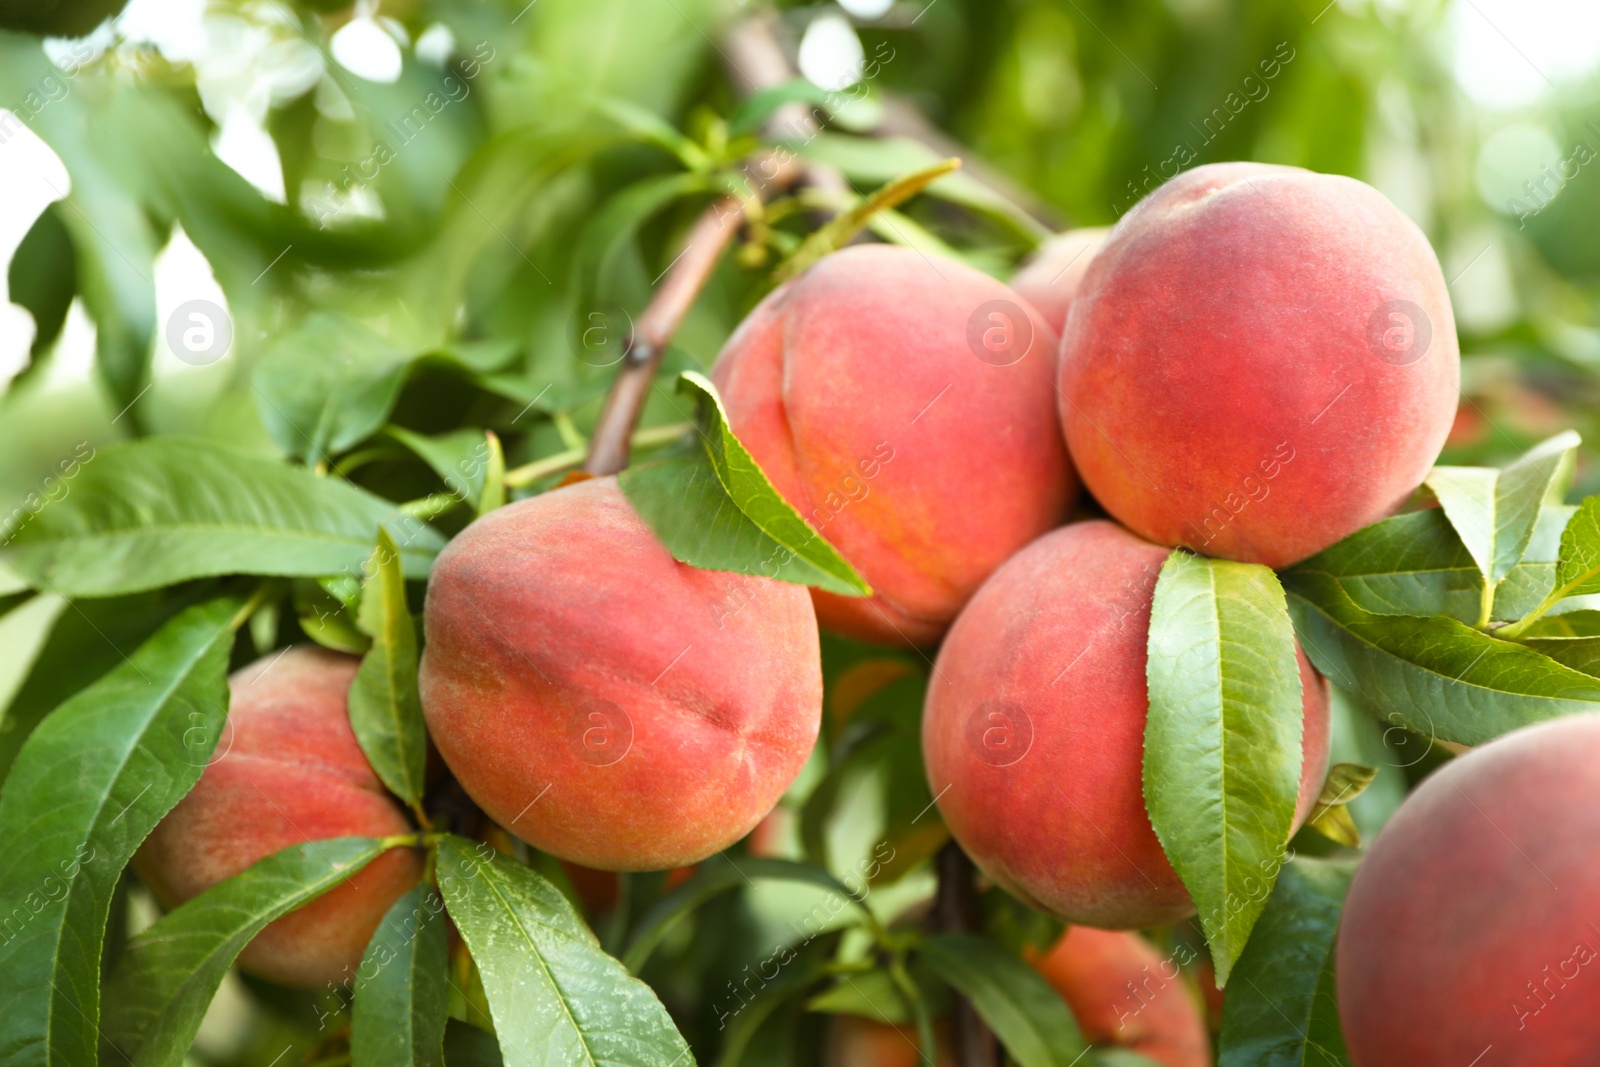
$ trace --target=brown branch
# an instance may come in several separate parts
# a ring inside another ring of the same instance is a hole
[[[937,929],[949,932],[974,933],[979,929],[978,904],[974,879],[975,869],[970,859],[953,839],[943,847],[937,857],[938,881],[932,918]],[[957,1067],[999,1067],[999,1050],[993,1034],[966,997],[958,995],[953,997],[952,1041]]]
[[[747,206],[756,206],[771,192],[802,182],[833,192],[848,192],[848,185],[834,169],[802,161],[787,148],[771,148],[753,156],[747,169],[756,176],[756,184],[747,187],[744,199],[729,195],[710,205],[691,228],[681,252],[630,333],[625,356],[603,406],[581,470],[593,475],[615,474],[628,466],[631,436],[642,411],[666,348],[742,223]],[[732,27],[725,44],[731,79],[744,95],[782,84],[795,74],[776,36],[776,16],[771,13],[750,18]],[[803,105],[784,105],[766,125],[770,135],[782,127],[794,132],[816,132],[816,123]]]
[[[737,231],[742,217],[740,203],[733,197],[723,197],[708,208],[691,228],[682,251],[629,335],[625,357],[605,401],[582,469],[592,475],[616,474],[628,465],[631,437],[668,344]]]

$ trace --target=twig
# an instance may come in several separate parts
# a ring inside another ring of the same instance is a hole
[[[744,219],[746,206],[757,206],[771,190],[787,188],[800,181],[846,192],[849,188],[837,171],[800,161],[786,148],[763,150],[752,163],[761,185],[748,189],[743,198],[728,195],[707,208],[690,231],[683,248],[630,334],[624,359],[603,406],[582,469],[593,475],[615,474],[626,467],[629,459],[629,439],[639,418],[667,346]],[[775,15],[769,13],[736,24],[725,43],[730,76],[745,95],[782,84],[795,74],[775,35]],[[769,131],[781,122],[795,129],[816,129],[809,112],[802,107],[796,112],[781,108],[768,125]]]
[[[711,205],[692,226],[682,251],[629,335],[625,356],[602,409],[582,469],[593,475],[611,475],[624,469],[628,464],[631,436],[669,342],[739,228],[742,212],[739,200],[728,195]]]
[[[943,847],[937,857],[938,882],[932,918],[938,929],[951,932],[971,933],[978,929],[978,905],[974,881],[975,867],[961,848],[953,839]],[[953,997],[952,1036],[956,1064],[960,1067],[999,1067],[998,1047],[993,1035],[967,998],[958,994]]]

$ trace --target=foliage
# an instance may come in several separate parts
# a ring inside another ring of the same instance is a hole
[[[798,78],[747,95],[722,43],[740,11],[711,0],[434,0],[382,8],[403,63],[387,84],[352,75],[331,43],[365,8],[223,0],[201,24],[208,49],[234,35],[258,41],[249,54],[182,56],[110,29],[45,47],[30,32],[86,33],[108,4],[48,16],[0,1],[0,103],[58,156],[66,175],[10,262],[8,292],[36,324],[29,364],[0,398],[0,833],[0,1065],[94,1063],[101,1040],[141,1064],[277,1062],[376,1064],[818,1063],[833,1015],[892,1020],[931,1044],[937,1022],[965,997],[1017,1064],[1073,1064],[1086,1046],[1069,1010],[1024,960],[1060,932],[1055,920],[990,886],[974,930],[940,926],[931,858],[948,839],[922,769],[918,719],[932,663],[827,637],[825,740],[776,813],[777,846],[739,845],[687,875],[622,874],[610,903],[588,901],[576,874],[491,828],[452,818],[450,783],[432,772],[417,683],[420,605],[433,559],[472,518],[550,488],[579,464],[645,308],[701,210],[732,195],[741,233],[676,332],[647,398],[623,490],[678,559],[861,596],[862,578],[779,494],[732,432],[705,369],[744,313],[781,279],[861,232],[1004,274],[1064,220],[1105,225],[1178,166],[1249,157],[1356,175],[1408,125],[1429,129],[1420,215],[1456,284],[1468,402],[1426,499],[1281,573],[1174,552],[1161,573],[1149,637],[1146,795],[1154,829],[1201,915],[1155,937],[1205,954],[1229,993],[1218,1042],[1223,1065],[1342,1062],[1330,949],[1360,838],[1345,807],[1372,774],[1337,763],[1311,820],[1331,858],[1289,855],[1302,737],[1294,639],[1373,735],[1403,732],[1438,758],[1548,717],[1600,708],[1600,496],[1600,478],[1569,424],[1591,433],[1600,395],[1593,288],[1600,278],[1590,190],[1576,186],[1518,228],[1463,184],[1482,137],[1429,45],[1439,12],[1287,3],[905,2],[858,27],[871,72],[856,90],[829,94]],[[163,916],[127,866],[146,835],[199,779],[223,731],[229,667],[306,640],[363,656],[350,702],[354,733],[383,782],[417,817],[414,835],[318,842],[277,853]],[[240,950],[266,925],[395,847],[424,854],[430,878],[393,907],[367,948],[371,972],[345,991],[297,992],[254,982],[216,998]],[[252,113],[277,154],[283,195],[267,195],[222,160],[226,129]],[[766,151],[839,169],[844,193],[767,188]],[[1473,298],[1481,234],[1518,271],[1497,317]],[[172,295],[164,262],[192,247],[217,289]],[[825,128],[811,136],[767,125],[792,100],[816,107]],[[66,354],[92,323],[94,375],[73,377]],[[203,297],[211,305],[191,346],[179,305]],[[1554,124],[1576,127],[1577,94],[1553,101]],[[206,1046],[205,1019],[239,1037],[223,1052]],[[779,14],[787,35],[817,13],[799,6]]]

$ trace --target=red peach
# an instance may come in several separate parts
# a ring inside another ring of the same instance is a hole
[[[1339,1009],[1351,1062],[1358,1067],[1527,1067],[1594,1062],[1600,1035],[1600,876],[1595,842],[1600,839],[1600,716],[1583,715],[1525,727],[1455,759],[1422,782],[1375,838],[1351,885],[1339,931],[1335,958]]]
[[[470,524],[438,557],[430,579],[425,610],[426,643],[420,677],[423,706],[436,747],[464,789],[494,820],[529,843],[566,860],[604,870],[664,869],[696,863],[743,837],[770,811],[805,762],[818,736],[821,710],[820,652],[815,618],[805,588],[763,578],[698,569],[675,561],[629,504],[613,477],[573,484],[496,510]]]
[[[1069,928],[1050,952],[1032,963],[1070,1006],[1085,1038],[1093,1043],[1131,1049],[1166,1067],[1212,1067],[1210,1043],[1201,1009],[1190,994],[1177,964],[1136,933],[1105,931],[1080,926]]]
[[[197,785],[159,824],[137,853],[135,867],[161,902],[174,907],[278,851],[296,844],[348,836],[385,837],[413,832],[399,801],[388,793],[361,750],[348,720],[347,693],[360,661],[317,648],[297,647],[247,666],[230,677],[231,702],[221,742]],[[419,881],[423,863],[415,850],[395,849],[382,855],[337,887],[265,927],[238,957],[243,969],[276,982],[306,987],[353,980],[367,943],[391,905]]]
[[[825,627],[850,636],[897,645],[936,642],[972,591],[1009,555],[1062,520],[1076,489],[1054,410],[1054,332],[1012,289],[964,265],[889,246],[858,246],[833,254],[764,299],[729,340],[712,372],[734,430],[783,496],[857,569],[876,592],[870,600],[816,592],[817,615]]]
[[[1094,256],[1111,231],[1108,227],[1074,229],[1057,235],[1045,242],[1013,277],[1010,284],[1015,291],[1027,299],[1058,334],[1064,329],[1070,307]]]
[[[1450,301],[1436,257],[1420,230],[1377,191],[1356,180],[1278,166],[1232,163],[1199,167],[1167,182],[1122,219],[1091,263],[1067,320],[1060,363],[1062,418],[1072,457],[1087,486],[1112,515],[1142,537],[1208,554],[1281,568],[1397,511],[1427,475],[1452,425],[1458,393],[1459,355]]]
[[[984,872],[1016,896],[1076,924],[1112,929],[1137,929],[1173,922],[1194,912],[1193,902],[1166,857],[1150,823],[1142,789],[1145,722],[1147,716],[1146,647],[1154,585],[1169,550],[1141,540],[1109,521],[1088,521],[1067,526],[1040,539],[1007,562],[978,592],[952,628],[936,662],[924,712],[923,743],[930,786],[950,831]],[[1329,724],[1326,686],[1297,648],[1304,704],[1303,764],[1296,826],[1308,813],[1320,789],[1328,753]]]

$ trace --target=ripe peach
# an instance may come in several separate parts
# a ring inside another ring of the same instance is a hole
[[[1032,962],[1069,1005],[1087,1041],[1130,1049],[1166,1067],[1211,1067],[1210,1041],[1199,1005],[1190,995],[1174,959],[1162,956],[1150,943],[1136,933],[1104,931],[1081,926],[1069,928],[1048,954]]]
[[[434,564],[425,607],[426,646],[419,674],[423,706],[435,745],[469,796],[508,831],[563,859],[603,870],[661,869],[696,863],[744,836],[770,810],[799,771],[817,739],[821,710],[820,648],[814,613],[804,588],[763,578],[697,569],[675,561],[627,501],[613,477],[570,485],[499,509],[474,522],[448,545]]]
[[[1600,787],[1600,716],[1582,715],[1523,728],[1454,760],[1425,780],[1399,808],[1370,847],[1347,897],[1336,949],[1337,998],[1351,1061],[1358,1067],[1465,1065],[1516,1067],[1593,1062],[1600,1035],[1600,869],[1594,858],[1600,815],[1593,798]]]
[[[968,267],[898,247],[856,246],[830,256],[765,298],[731,337],[712,372],[735,431],[782,495],[860,572],[876,593],[869,599],[813,594],[821,624],[852,637],[893,644],[926,644],[936,641],[971,593],[1008,556],[1062,519],[1077,487],[1060,438],[1053,393],[1055,332],[1012,289]]]
[[[830,1067],[952,1067],[948,1036],[948,1026],[941,1022],[935,1032],[936,1051],[935,1058],[924,1057],[915,1025],[893,1025],[857,1016],[840,1014],[834,1017],[829,1026],[824,1061]]]
[[[360,749],[348,719],[346,695],[360,661],[313,647],[297,647],[242,668],[230,678],[231,703],[221,741],[197,785],[159,824],[137,853],[134,866],[158,898],[171,907],[181,903],[266,857],[294,844],[348,836],[385,837],[413,831],[400,802],[387,792]],[[238,958],[242,968],[273,981],[307,987],[353,979],[367,943],[389,907],[417,882],[423,865],[417,851],[398,849],[386,852],[335,889],[268,925]]]
[[[1016,896],[1076,924],[1112,929],[1142,928],[1179,920],[1194,911],[1194,904],[1170,865],[1150,824],[1141,783],[1147,710],[1146,647],[1152,597],[1160,567],[1169,552],[1107,521],[1089,521],[1055,530],[1013,557],[978,592],[953,626],[936,662],[925,705],[923,743],[930,786],[951,832],[985,873]],[[1296,824],[1308,814],[1320,787],[1328,753],[1329,723],[1325,684],[1299,654],[1304,710],[1303,768]]]
[[[1064,329],[1069,310],[1095,253],[1104,243],[1111,230],[1105,226],[1072,230],[1056,235],[1045,242],[1011,280],[1011,287],[1030,302],[1058,334]]]
[[[1088,269],[1065,326],[1060,377],[1062,418],[1070,451],[1085,484],[1114,517],[1150,541],[1282,568],[1399,509],[1427,474],[1450,430],[1458,396],[1459,356],[1451,306],[1437,259],[1420,230],[1375,189],[1352,179],[1278,166],[1231,163],[1199,167],[1167,182],[1120,221]]]

